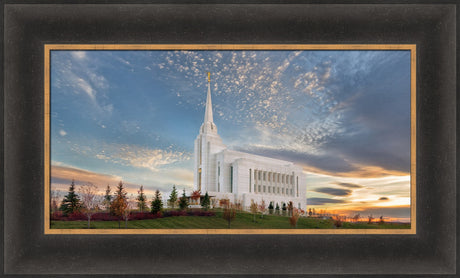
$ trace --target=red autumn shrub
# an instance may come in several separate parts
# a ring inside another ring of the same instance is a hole
[[[64,220],[65,216],[64,218],[62,211],[58,211],[60,210],[53,212],[51,215],[51,220]]]
[[[175,210],[170,210],[153,214],[149,212],[131,212],[128,220],[139,220],[154,219],[166,217],[181,216],[215,216],[215,213],[211,211],[206,211],[200,209],[185,211]],[[56,211],[51,214],[51,220],[58,221],[66,221],[87,220],[87,216],[80,212],[75,212],[65,217],[61,211]],[[100,212],[98,213],[94,213],[91,217],[91,221],[118,221],[118,217],[107,212]]]
[[[137,220],[154,219],[160,218],[162,217],[162,213],[160,212],[155,213],[157,214],[153,214],[149,212],[132,212],[129,219],[132,220]]]
[[[107,212],[99,212],[101,213],[97,213],[93,214],[91,219],[94,221],[117,221],[118,219],[118,217]]]
[[[81,220],[87,220],[87,216],[84,214],[78,211],[76,212],[74,212],[68,215],[67,219],[70,221]]]
[[[181,216],[187,216],[187,211],[178,210],[180,211],[178,211],[173,210],[169,211],[164,211],[163,216],[164,217]]]

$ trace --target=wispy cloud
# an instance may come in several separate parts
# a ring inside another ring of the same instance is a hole
[[[79,101],[85,101],[92,105],[92,109],[85,109],[85,113],[97,113],[98,116],[103,115],[110,115],[113,109],[113,105],[107,101],[106,93],[109,88],[109,84],[105,76],[98,72],[98,59],[89,58],[87,52],[83,51],[79,51],[59,52],[52,52],[52,59],[53,65],[51,74],[52,76],[52,87],[59,90],[52,90],[60,92],[73,93],[77,95],[81,95],[87,97]]]
[[[176,184],[180,189],[185,188],[189,191],[190,188],[182,184],[181,181],[190,182],[188,181],[194,177],[191,171],[177,169],[167,170],[171,177],[169,180],[165,180],[157,176],[155,184],[148,180],[144,183],[131,180],[129,175],[123,176],[104,174],[86,170],[71,166],[65,165],[59,165],[63,163],[53,161],[51,169],[51,188],[53,191],[64,192],[68,191],[71,182],[74,181],[77,187],[89,183],[93,184],[97,187],[99,194],[104,194],[108,184],[111,188],[113,194],[116,187],[121,180],[127,193],[136,197],[141,184],[144,185],[144,192],[150,199],[157,189],[161,191],[163,195],[169,194],[172,188],[172,184]],[[177,180],[173,178],[177,176]]]
[[[74,167],[53,165],[52,164],[51,171],[52,182],[56,184],[64,184],[64,189],[68,189],[70,182],[68,181],[76,180],[78,184],[83,184],[89,182],[99,185],[104,186],[108,184],[114,185],[123,179],[121,176],[111,175],[102,174]],[[58,189],[63,189],[62,187]]]
[[[340,199],[322,198],[309,198],[307,202],[307,205],[310,206],[320,205],[333,204],[339,204],[348,203],[348,201]]]
[[[318,188],[314,190],[316,192],[323,193],[336,196],[350,196],[352,192],[352,190],[348,189],[344,189],[325,187],[321,187],[323,188]]]
[[[209,70],[213,72],[213,87],[216,121],[231,122],[239,131],[239,135],[224,134],[229,146],[252,152],[271,150],[284,151],[284,156],[288,161],[290,152],[312,156],[319,156],[330,161],[340,158],[335,164],[339,166],[329,172],[339,172],[343,169],[348,168],[345,172],[361,173],[370,176],[375,175],[377,169],[383,169],[386,175],[398,172],[407,174],[409,168],[408,141],[406,134],[409,130],[408,118],[399,113],[407,113],[409,107],[400,107],[399,103],[404,103],[410,96],[408,88],[409,84],[408,70],[402,75],[397,71],[409,68],[409,56],[405,53],[384,53],[379,52],[355,53],[340,56],[335,52],[328,56],[323,54],[317,55],[312,52],[294,52],[277,54],[262,51],[216,52],[205,55],[200,51],[167,53],[165,59],[166,71],[178,71],[184,74],[183,84],[189,84],[179,96],[181,104],[200,108],[204,106],[205,94],[198,90],[191,89],[204,87],[203,73]],[[324,166],[308,160],[306,163],[321,170]],[[386,117],[395,117],[392,126],[388,126]],[[387,114],[387,110],[396,108],[400,111]],[[390,103],[381,104],[383,100]],[[241,141],[242,133],[245,139]]]
[[[329,175],[306,172],[307,180],[307,206],[310,207],[333,209],[339,213],[352,210],[361,210],[372,207],[397,207],[410,205],[410,176],[396,176],[374,177],[342,177],[337,181],[338,177],[333,175]],[[323,194],[335,196],[321,201],[324,196]],[[332,201],[328,203],[329,199],[340,201]]]
[[[72,57],[75,59],[77,59],[82,60],[86,58],[86,52],[84,51],[73,51],[71,52],[70,52]]]
[[[191,158],[191,154],[187,152],[183,151],[172,150],[172,146],[168,149],[153,149],[134,145],[98,142],[88,145],[73,144],[71,148],[73,152],[99,159],[107,162],[139,168],[145,168],[154,171],[158,171],[161,167],[188,160]]]
[[[336,182],[332,183],[343,187],[352,188],[363,188],[363,186],[358,184],[352,183]]]

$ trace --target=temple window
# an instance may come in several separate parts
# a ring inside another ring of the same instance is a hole
[[[251,182],[252,176],[252,169],[249,169],[249,192],[251,192],[251,188],[252,180]]]

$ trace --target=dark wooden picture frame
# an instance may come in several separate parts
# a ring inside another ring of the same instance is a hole
[[[420,5],[415,2],[409,5],[353,4],[217,4],[188,5],[171,3],[145,4],[69,4],[44,2],[24,3],[8,2],[2,6],[4,17],[4,107],[4,166],[3,195],[0,205],[3,217],[3,274],[76,274],[136,275],[141,274],[174,274],[179,277],[185,274],[294,275],[381,274],[444,274],[456,274],[456,254],[456,64],[456,4]],[[263,44],[417,44],[417,233],[413,235],[98,235],[47,235],[43,233],[44,127],[43,117],[44,45],[53,43],[136,44],[212,43],[217,44],[242,43]]]

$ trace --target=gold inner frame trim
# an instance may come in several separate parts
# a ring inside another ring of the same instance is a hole
[[[254,235],[267,234],[321,234],[325,235],[336,234],[361,234],[365,235],[388,234],[403,234],[410,235],[416,234],[416,105],[416,44],[410,44],[44,44],[44,51],[44,177],[44,234],[162,234],[250,234]],[[411,118],[410,137],[411,145],[410,190],[411,202],[410,207],[411,229],[405,229],[278,229],[50,229],[50,222],[50,150],[50,54],[51,50],[407,50],[411,52],[411,87],[410,92],[411,96],[410,111]]]

